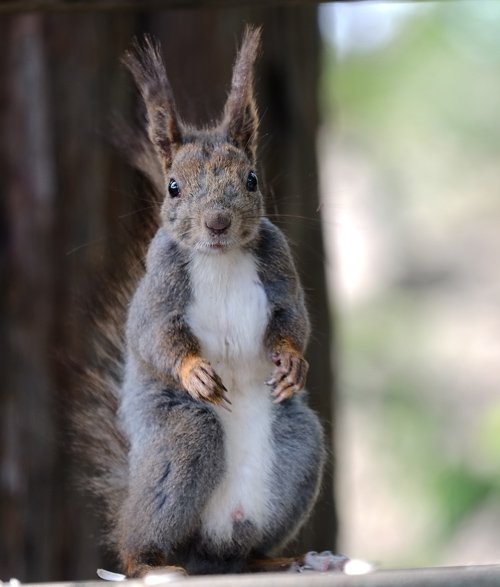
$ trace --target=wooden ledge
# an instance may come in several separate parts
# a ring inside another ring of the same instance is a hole
[[[293,574],[279,573],[244,575],[202,576],[185,578],[181,577],[170,578],[166,577],[164,581],[157,576],[154,583],[150,581],[127,580],[120,583],[124,587],[140,587],[149,586],[162,587],[168,585],[184,587],[451,587],[500,587],[500,565],[494,565],[455,567],[444,567],[404,570],[390,570],[378,571],[364,575],[350,576],[339,573],[315,573],[309,572]],[[101,587],[114,584],[101,581],[88,581],[90,582],[47,583],[29,584],[30,587]],[[8,587],[10,582],[6,582],[0,587]]]

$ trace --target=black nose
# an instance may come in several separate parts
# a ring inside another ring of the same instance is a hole
[[[209,230],[212,234],[219,235],[225,233],[231,225],[231,220],[230,215],[218,212],[207,216],[205,220],[205,225]]]

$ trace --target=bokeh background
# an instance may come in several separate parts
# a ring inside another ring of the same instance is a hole
[[[74,484],[82,465],[70,451],[67,424],[76,387],[67,357],[84,365],[92,358],[92,328],[81,308],[92,308],[103,274],[120,268],[124,246],[140,225],[149,194],[109,139],[115,116],[132,125],[137,111],[134,92],[118,60],[134,36],[149,32],[159,37],[181,113],[190,121],[203,124],[218,116],[226,94],[234,55],[245,21],[264,25],[264,45],[256,76],[262,119],[261,170],[270,216],[288,235],[304,282],[313,321],[308,385],[312,404],[320,414],[332,446],[321,502],[293,550],[332,549],[388,567],[497,562],[500,557],[500,229],[500,3],[496,0],[452,0],[418,2],[269,2],[261,7],[237,0],[205,0],[191,10],[149,10],[150,0],[138,0],[136,9],[120,10],[120,0],[109,0],[112,11],[72,10],[60,0],[44,3],[48,10],[32,12],[33,2],[0,2],[0,579],[51,580],[93,578],[96,566],[117,567],[100,543],[101,518]]]
[[[325,45],[321,92],[324,120],[319,139],[322,199],[338,333],[337,350],[339,408],[336,420],[338,503],[341,518],[339,547],[346,552],[390,567],[499,561],[500,550],[500,2],[486,0],[455,2],[384,2],[324,5],[320,10],[321,29]]]

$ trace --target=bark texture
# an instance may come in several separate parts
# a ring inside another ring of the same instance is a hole
[[[219,115],[229,86],[232,61],[245,21],[264,25],[264,53],[257,70],[259,102],[262,119],[261,159],[272,217],[290,236],[308,297],[313,323],[313,339],[309,349],[311,404],[320,412],[330,437],[333,399],[330,363],[330,325],[324,273],[315,148],[317,123],[318,39],[316,8],[310,6],[191,11],[25,14],[0,19],[0,127],[0,274],[0,580],[16,577],[23,581],[59,580],[92,578],[98,565],[114,563],[102,560],[104,549],[99,546],[99,518],[91,516],[72,480],[80,465],[69,454],[65,432],[72,391],[72,372],[61,365],[60,356],[70,354],[85,363],[92,335],[79,310],[91,297],[107,268],[118,266],[128,229],[141,220],[141,209],[149,204],[138,180],[108,141],[114,113],[130,118],[134,110],[130,81],[118,61],[135,36],[149,30],[160,39],[180,113],[189,121],[202,124]],[[327,472],[322,499],[295,549],[318,550],[334,547],[335,519],[331,469]]]

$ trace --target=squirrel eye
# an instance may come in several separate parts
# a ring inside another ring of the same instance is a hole
[[[248,176],[246,184],[247,189],[252,192],[256,191],[257,187],[257,176],[255,172],[254,171],[250,171],[248,175]]]
[[[170,179],[168,186],[168,190],[171,197],[178,197],[180,194],[180,189],[176,180],[174,179]]]

